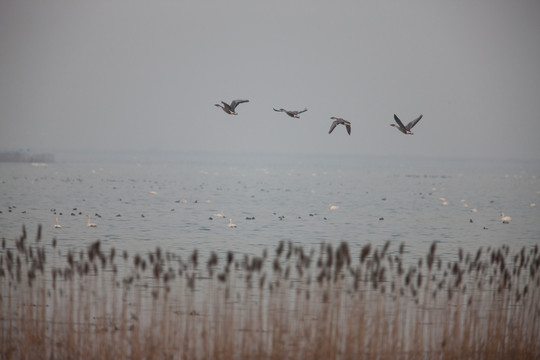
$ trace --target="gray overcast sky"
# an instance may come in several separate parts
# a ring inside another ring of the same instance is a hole
[[[338,153],[378,155],[406,154],[448,157],[540,158],[540,2],[536,0],[416,1],[210,1],[109,1],[4,0],[0,2],[0,149],[156,149],[188,151]],[[389,126],[395,113],[407,122],[422,113],[424,117],[414,130],[415,136],[405,136]],[[213,104],[238,98],[250,99],[250,103],[239,105],[238,116],[229,116]],[[330,116],[344,117],[353,123],[350,137],[341,125],[329,136]],[[271,108],[310,109],[299,119],[293,119]]]

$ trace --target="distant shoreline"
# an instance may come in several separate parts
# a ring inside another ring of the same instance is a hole
[[[34,154],[24,153],[20,151],[13,151],[11,152],[0,152],[0,162],[7,162],[30,163],[55,163],[55,155],[48,153]]]

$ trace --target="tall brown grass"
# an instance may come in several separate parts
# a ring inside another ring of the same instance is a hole
[[[269,257],[266,249],[260,256],[209,253],[206,260],[196,251],[183,257],[158,249],[145,255],[116,254],[115,249],[103,249],[97,241],[84,251],[61,253],[54,238],[52,244],[42,244],[40,228],[34,241],[28,240],[24,226],[21,238],[11,241],[2,240],[0,256],[0,355],[2,359],[385,359],[540,359],[540,255],[536,246],[512,252],[509,247],[480,249],[474,254],[466,254],[459,248],[456,261],[445,261],[438,256],[434,242],[426,256],[408,263],[404,260],[404,243],[394,250],[389,242],[381,246],[366,243],[357,254],[352,254],[347,243],[325,244],[308,252],[292,243],[280,242]]]

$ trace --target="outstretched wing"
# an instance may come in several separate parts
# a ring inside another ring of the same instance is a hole
[[[296,114],[299,114],[307,111],[309,109],[305,108],[304,110],[298,111],[297,110]]]
[[[401,129],[406,130],[408,129],[403,125],[403,124],[399,118],[394,113],[394,118],[396,122],[399,126]]]
[[[239,100],[234,100],[232,101],[230,106],[233,111],[234,111],[237,106],[242,103],[249,102],[249,100],[243,100],[237,99]]]
[[[350,124],[346,124],[346,128],[349,135],[351,134],[351,125]]]
[[[233,111],[233,109],[231,109],[231,106],[223,101],[220,102],[223,104],[224,108],[230,111]]]
[[[423,116],[424,115],[420,115],[419,117],[413,120],[409,123],[408,124],[406,127],[406,129],[410,131],[421,119]]]
[[[335,120],[331,125],[329,132],[329,134],[332,133],[332,132],[338,124],[339,122],[339,120]]]
[[[282,112],[285,110],[281,109],[277,110],[278,109],[273,108],[274,111],[278,112]]]

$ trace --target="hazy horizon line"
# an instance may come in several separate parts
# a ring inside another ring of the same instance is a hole
[[[186,155],[203,156],[255,157],[260,156],[264,157],[271,156],[298,156],[314,158],[319,157],[368,158],[378,159],[411,160],[417,161],[422,160],[463,161],[514,162],[536,162],[540,163],[540,157],[523,157],[519,158],[513,157],[465,156],[417,155],[412,156],[404,154],[397,154],[393,155],[368,153],[341,153],[337,151],[304,152],[300,151],[296,152],[288,151],[267,151],[261,150],[253,151],[225,150],[221,151],[211,150],[192,149],[188,150],[176,149],[168,149],[152,147],[144,149],[136,148],[118,148],[114,149],[92,148],[27,148],[14,149],[0,148],[0,152],[20,152],[27,155],[52,154],[55,158],[55,162],[62,162],[77,161],[77,157],[82,161],[92,160],[92,157],[98,158],[113,156],[118,160],[134,160],[136,159],[121,158],[122,156],[141,157],[150,157],[142,160],[154,160],[158,156],[167,156],[168,157],[181,154]]]

